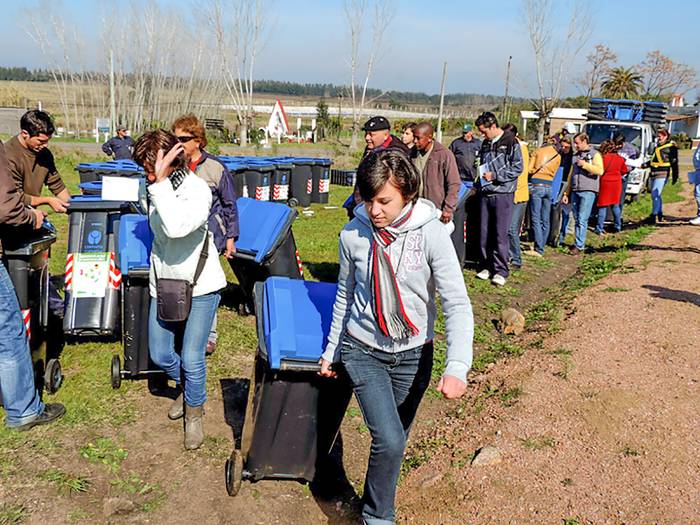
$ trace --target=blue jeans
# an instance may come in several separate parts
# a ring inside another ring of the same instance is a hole
[[[16,427],[30,422],[43,412],[44,406],[35,385],[34,370],[27,336],[17,297],[11,280],[5,266],[0,261],[0,392],[6,414],[5,423],[7,427]]]
[[[667,180],[669,180],[665,177],[654,177],[651,183],[652,205],[652,215],[656,216],[662,214],[662,192]]]
[[[149,353],[153,362],[162,369],[179,385],[184,374],[184,398],[187,405],[193,407],[202,406],[206,400],[206,379],[205,352],[213,317],[220,300],[220,293],[211,293],[201,296],[193,297],[191,310],[187,321],[176,323],[160,321],[157,317],[157,300],[151,300],[149,319]],[[176,353],[175,343],[177,335],[183,332],[181,354]]]
[[[611,208],[613,216],[614,221],[614,225],[615,231],[619,232],[622,228],[621,217],[621,208],[620,204],[610,205],[611,206],[598,207],[597,212],[597,222],[596,233],[602,233],[604,230],[604,225],[607,214],[608,208]]]
[[[215,310],[211,327],[208,336],[208,342],[212,342],[212,343],[216,344],[218,337],[217,328],[218,316],[216,310]]]
[[[628,184],[629,175],[624,175],[622,178],[622,188],[620,200],[619,205],[620,203],[620,207],[621,213],[624,206],[626,196],[626,192]]]
[[[364,489],[362,517],[368,525],[391,525],[395,523],[395,502],[396,488],[404,455],[408,433],[423,395],[430,382],[433,357],[433,346],[431,342],[421,347],[397,353],[390,353],[376,350],[346,335],[341,348],[341,360],[351,380],[355,395],[372,438],[370,454]]]
[[[584,251],[587,232],[588,224],[592,209],[596,199],[596,193],[592,191],[579,191],[571,193],[572,205],[575,221],[575,247]]]
[[[514,203],[513,212],[509,234],[509,253],[510,263],[517,266],[521,266],[522,264],[520,242],[520,234],[525,213],[527,206],[527,202]]]
[[[571,201],[567,204],[561,204],[561,212],[562,216],[560,232],[559,241],[560,245],[564,243],[567,232],[568,227],[572,208]]]
[[[529,202],[530,206],[532,226],[534,235],[534,250],[543,255],[546,242],[549,235],[551,210],[551,197],[552,187],[541,184],[530,185],[530,198]]]
[[[700,184],[696,184],[694,188],[694,194],[698,210],[697,214],[700,218]]]

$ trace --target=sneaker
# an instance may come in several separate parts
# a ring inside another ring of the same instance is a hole
[[[477,273],[476,276],[479,279],[484,280],[488,280],[490,277],[490,271],[485,269]]]
[[[26,431],[36,426],[48,424],[60,419],[66,412],[64,405],[57,403],[49,403],[44,405],[44,411],[33,420],[23,425],[14,428],[19,431]]]
[[[691,225],[700,226],[700,216],[697,217],[689,221]]]
[[[524,252],[526,255],[539,258],[543,257],[543,253],[541,253],[533,249],[532,250],[528,250]]]
[[[208,341],[206,346],[205,355],[209,356],[213,354],[216,348],[216,342],[214,341]]]
[[[492,284],[498,286],[504,286],[506,283],[506,278],[501,275],[497,274],[495,274],[491,280]]]

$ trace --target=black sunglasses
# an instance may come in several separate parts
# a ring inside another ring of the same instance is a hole
[[[196,138],[197,137],[191,136],[176,136],[177,140],[181,143],[185,143]]]

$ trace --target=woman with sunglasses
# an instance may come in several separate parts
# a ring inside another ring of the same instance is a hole
[[[135,143],[134,160],[145,169],[148,181],[149,209],[149,222],[153,235],[149,284],[151,303],[149,314],[149,353],[151,358],[180,388],[184,378],[184,412],[185,424],[184,447],[190,450],[199,448],[203,441],[203,406],[206,399],[206,381],[205,350],[209,332],[220,298],[219,291],[226,286],[226,279],[214,246],[212,235],[207,226],[212,197],[207,183],[188,169],[182,145],[175,136],[163,129],[143,134]],[[166,322],[158,318],[157,293],[157,279],[172,279],[196,281],[192,291],[192,303],[188,318],[181,322]],[[199,277],[195,279],[199,262],[204,253],[206,259]],[[181,353],[176,353],[175,340],[182,333]],[[176,399],[174,405],[183,403]]]

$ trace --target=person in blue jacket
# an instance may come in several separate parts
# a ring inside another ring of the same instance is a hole
[[[116,129],[117,134],[108,141],[102,145],[102,150],[106,155],[111,156],[116,160],[127,159],[132,159],[134,147],[134,141],[127,133],[126,126],[120,125]]]
[[[698,226],[700,225],[700,144],[696,149],[693,156],[693,165],[695,170],[694,174],[694,194],[697,205],[697,216],[690,220],[690,224]]]

